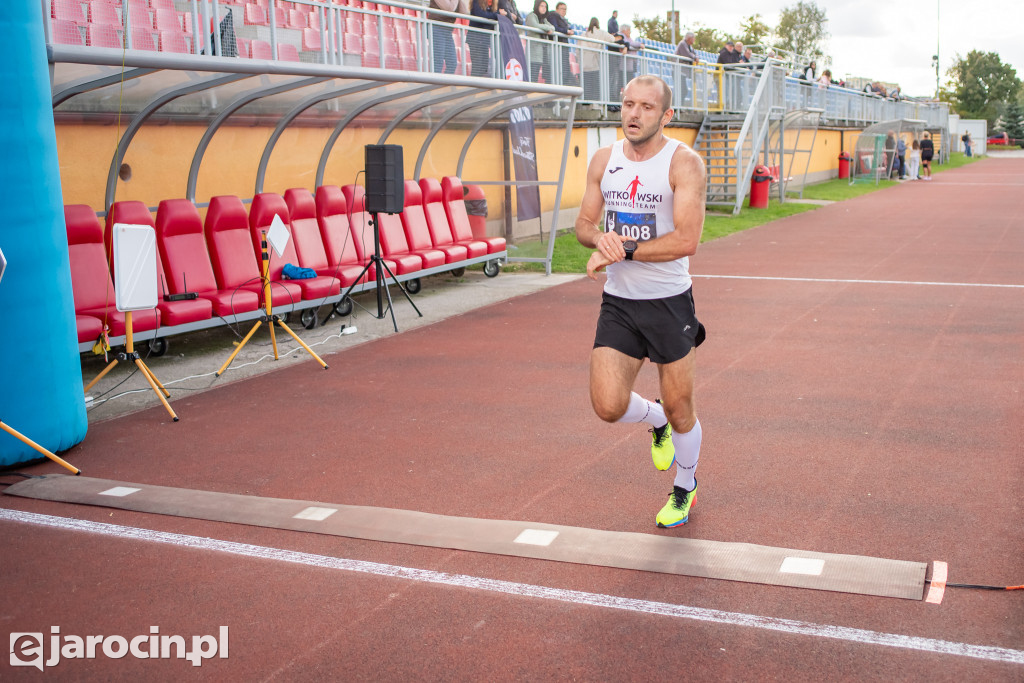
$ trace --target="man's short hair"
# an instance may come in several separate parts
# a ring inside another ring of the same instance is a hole
[[[631,30],[631,25],[627,23],[625,23],[620,25],[620,30]]]
[[[684,37],[684,39],[695,38],[695,33],[693,32],[687,32]]]
[[[734,46],[734,45],[733,41],[729,40],[731,41],[726,41],[725,45],[728,46]]]
[[[558,2],[555,6],[556,11],[559,7],[567,6],[565,2]]]
[[[662,88],[662,114],[672,107],[672,92],[667,82],[663,79],[657,76],[648,74],[634,77],[627,85],[634,83],[658,85]]]

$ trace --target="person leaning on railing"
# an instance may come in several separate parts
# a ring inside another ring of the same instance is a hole
[[[452,24],[457,20],[455,16],[430,13],[429,18],[434,22],[442,22],[432,24],[432,48],[434,71],[438,73],[451,74],[455,73],[457,63]],[[447,12],[469,13],[468,0],[430,0],[429,7]]]
[[[546,77],[550,80],[551,68],[550,57],[552,46],[542,43],[535,34],[531,36],[530,56],[531,82],[539,82],[539,77],[542,67]],[[548,19],[548,6],[546,0],[536,0],[533,11],[526,18],[526,26],[544,33],[539,39],[552,40],[556,29]]]
[[[584,43],[581,59],[581,66],[583,74],[584,99],[597,100],[600,96],[601,64],[601,48],[606,47],[596,44]],[[600,27],[600,22],[596,17],[592,17],[585,35],[589,40],[600,41],[610,44],[614,42],[614,37]],[[626,48],[620,46],[615,48],[624,53]]]
[[[472,76],[484,77],[488,76],[490,69],[489,49],[492,42],[490,32],[496,31],[496,25],[492,23],[470,20],[469,25],[471,30],[467,31],[467,39],[472,63],[471,72]],[[498,8],[498,0],[472,0],[471,12],[472,16],[495,21],[501,16],[507,15],[506,10]]]

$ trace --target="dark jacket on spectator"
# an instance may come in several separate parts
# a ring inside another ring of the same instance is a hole
[[[561,16],[557,11],[551,12],[549,10],[548,17],[548,21],[554,26],[557,33],[556,39],[558,42],[565,43],[569,41],[568,32],[571,28],[566,19]]]

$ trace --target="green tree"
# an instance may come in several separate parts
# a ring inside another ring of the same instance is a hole
[[[706,27],[698,23],[691,29],[695,34],[694,48],[717,54],[721,49],[726,41],[732,39],[729,35],[716,29],[710,27]]]
[[[782,10],[776,33],[775,47],[810,57],[817,57],[823,54],[822,45],[829,35],[825,28],[827,17],[825,10],[817,6],[814,0],[799,0],[795,6],[787,7]]]
[[[755,14],[748,17],[741,22],[740,27],[741,33],[739,39],[747,46],[760,44],[764,44],[766,40],[771,33],[771,29],[763,20],[761,14]]]
[[[646,19],[634,15],[632,22],[635,32],[633,38],[641,37],[651,40],[672,43],[671,29],[671,25],[666,17],[657,17]],[[678,27],[677,28],[677,40],[681,40]]]
[[[1017,98],[1021,83],[1014,68],[1007,64],[1003,64],[997,53],[973,50],[965,57],[957,56],[957,60],[949,71],[953,93],[952,102],[954,109],[962,118],[986,119],[992,129],[1001,111],[1011,102]]]
[[[1016,139],[1020,141],[1024,141],[1024,108],[1016,101],[1012,101],[1007,106],[1002,117],[1003,124],[1003,128],[1010,138]]]

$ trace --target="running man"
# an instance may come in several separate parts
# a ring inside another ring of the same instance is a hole
[[[629,82],[623,93],[621,120],[625,138],[596,152],[588,169],[586,190],[575,226],[578,242],[594,250],[587,265],[588,276],[596,280],[598,271],[608,268],[590,367],[590,396],[595,413],[606,422],[647,423],[653,436],[652,455],[656,469],[666,470],[676,463],[674,489],[655,519],[658,527],[674,527],[686,523],[697,492],[695,474],[703,434],[694,409],[695,348],[704,340],[704,327],[696,320],[687,258],[697,251],[705,214],[705,166],[699,155],[685,145],[664,136],[663,127],[672,119],[671,90],[661,78],[641,75]],[[658,366],[661,400],[652,402],[631,391],[646,357]]]

